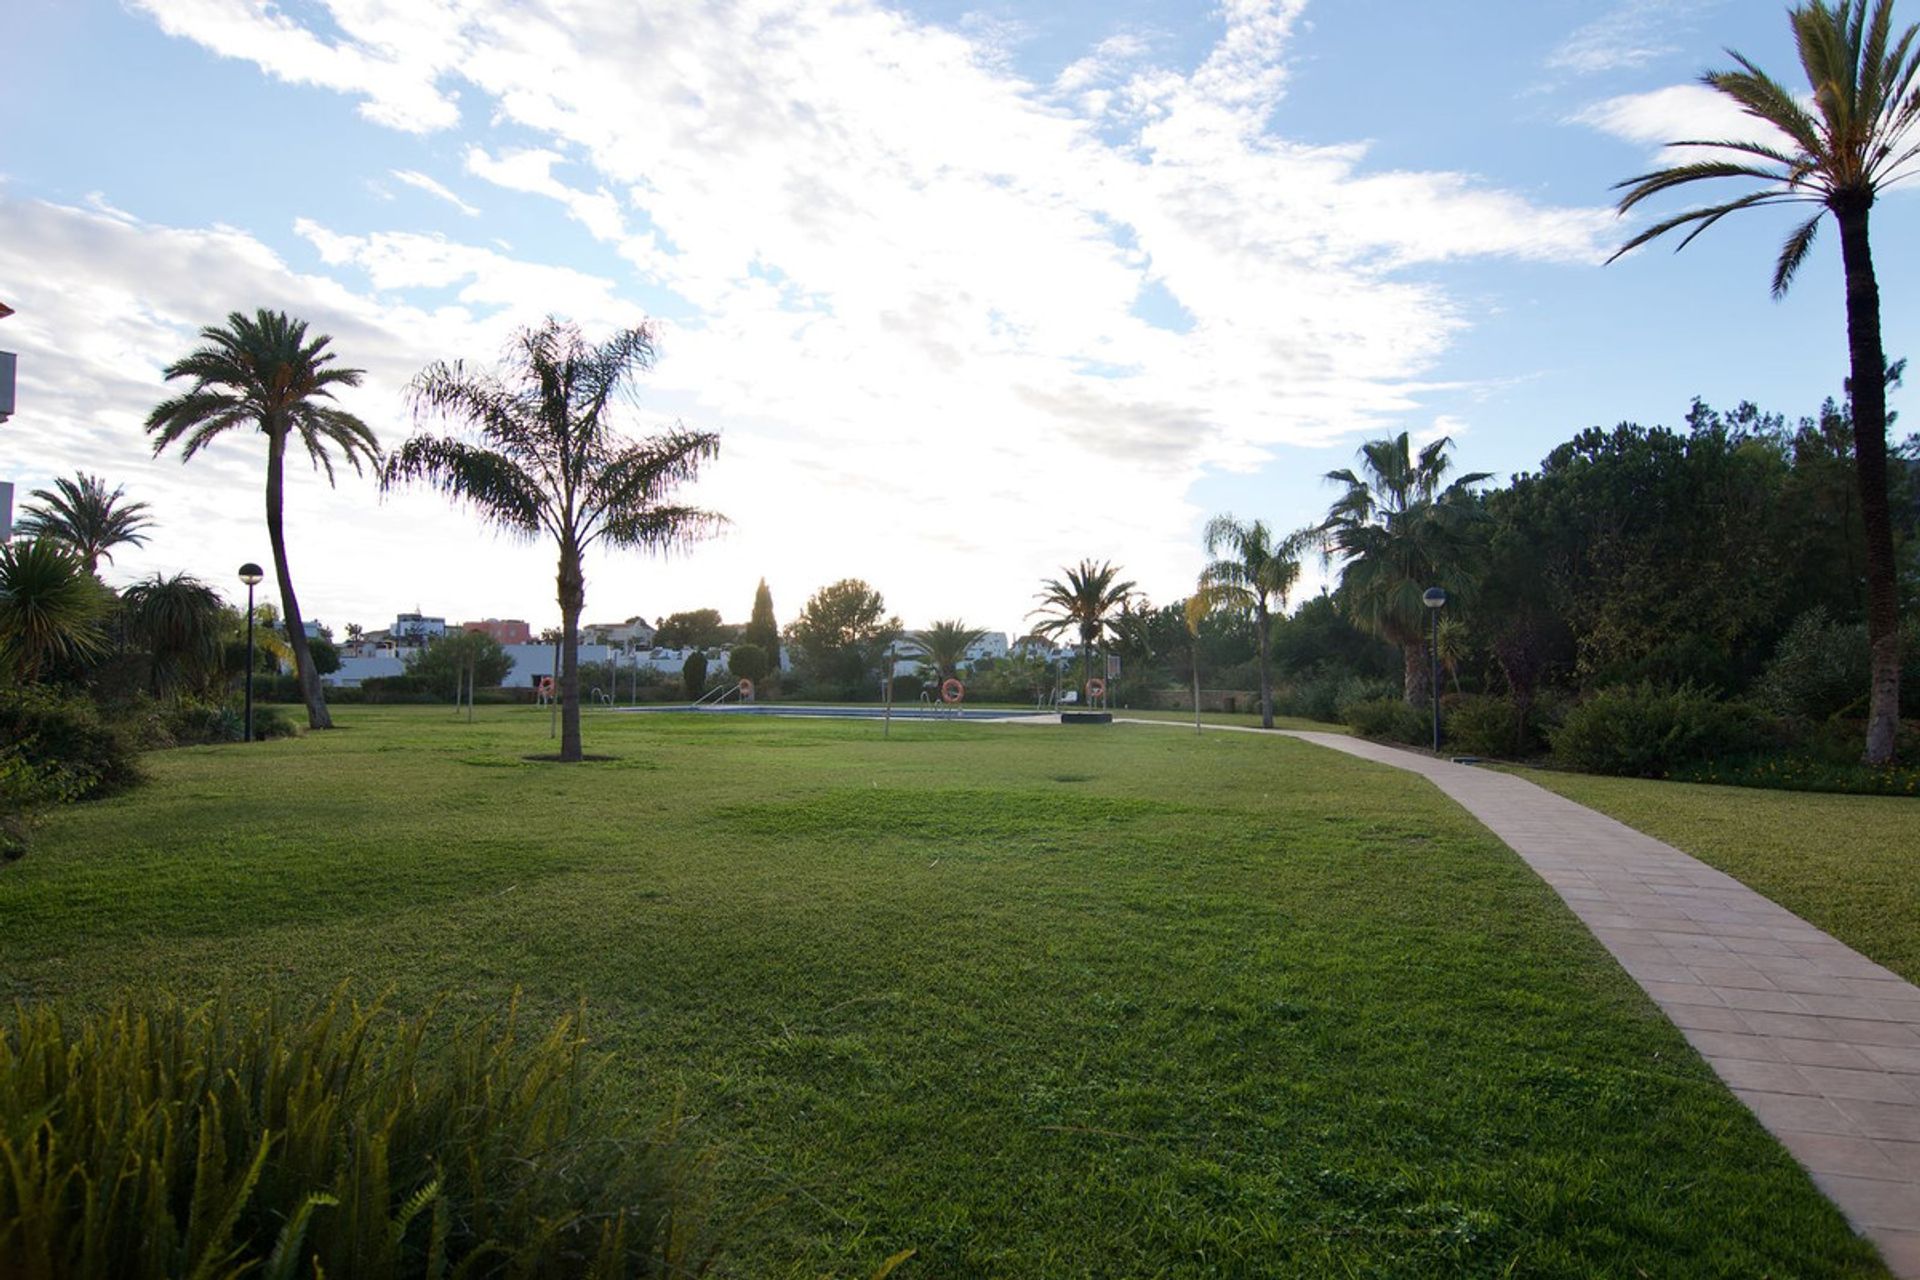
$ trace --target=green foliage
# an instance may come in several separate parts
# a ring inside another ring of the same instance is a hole
[[[43,810],[77,798],[78,789],[72,776],[57,765],[31,762],[17,744],[0,745],[0,864],[16,860],[26,852],[31,828]]]
[[[770,660],[766,651],[757,644],[743,643],[734,646],[729,652],[727,663],[729,671],[735,676],[758,682],[764,680],[770,670]]]
[[[513,669],[513,661],[498,641],[484,632],[464,631],[450,633],[415,651],[407,660],[407,675],[417,682],[417,688],[437,694],[448,700],[457,699],[471,667],[475,688],[499,686]]]
[[[742,643],[757,645],[769,656],[769,662],[777,666],[780,643],[780,633],[774,611],[770,590],[763,577],[757,585],[750,617],[741,636]]]
[[[73,479],[57,478],[53,490],[34,489],[15,528],[16,537],[53,539],[75,551],[87,573],[94,573],[101,558],[112,560],[111,548],[122,545],[145,545],[145,530],[153,523],[144,502],[123,502],[124,489],[118,486],[109,491],[103,478],[78,472]]]
[[[1727,702],[1689,685],[1666,689],[1643,683],[1603,690],[1573,707],[1551,738],[1554,757],[1562,765],[1591,772],[1644,777],[1666,777],[1678,768],[1711,763],[1716,758],[1743,753],[1761,744],[1765,730],[1756,713],[1744,704]]]
[[[1540,745],[1540,738],[1529,716],[1511,697],[1467,695],[1443,698],[1443,741],[1452,749],[1462,753],[1506,759],[1515,759],[1533,754]]]
[[[936,621],[930,628],[909,632],[906,637],[908,654],[919,658],[924,669],[922,674],[937,683],[956,674],[960,663],[966,660],[967,650],[985,636],[985,629],[972,627],[958,619]]]
[[[690,700],[696,699],[706,692],[708,661],[704,653],[696,651],[686,657],[681,673],[683,689]]]
[[[0,1167],[0,1275],[51,1280],[351,1276],[375,1280],[551,1276],[636,1277],[704,1270],[711,1258],[667,1256],[684,1247],[684,1224],[675,1221],[688,1165],[674,1158],[669,1130],[644,1134],[600,1099],[578,1018],[562,1018],[546,1034],[524,1039],[515,1014],[450,1030],[351,1003],[339,992],[312,1007],[242,1010],[227,1001],[195,1008],[172,1000],[122,998],[101,1014],[77,1017],[46,1006],[22,1008],[0,1030]]]
[[[121,596],[121,609],[126,639],[141,651],[147,665],[149,690],[158,697],[185,691],[206,691],[217,685],[222,675],[222,644],[232,624],[220,596],[212,587],[186,573],[167,576],[156,574],[126,587]]]
[[[102,624],[110,607],[111,596],[83,566],[78,554],[54,540],[43,538],[0,544],[0,675],[29,681],[41,677],[52,664],[90,661],[105,653],[106,645]]]
[[[1042,620],[1035,626],[1035,634],[1057,642],[1063,635],[1077,639],[1082,655],[1081,682],[1097,673],[1092,670],[1091,653],[1104,639],[1119,639],[1122,633],[1120,623],[1123,613],[1133,617],[1128,608],[1137,584],[1132,580],[1120,580],[1121,569],[1109,562],[1083,559],[1078,565],[1064,568],[1062,578],[1044,580],[1038,597],[1040,605],[1032,614]]]
[[[704,648],[722,643],[726,636],[727,629],[718,610],[708,608],[673,613],[661,620],[656,630],[654,642],[656,646],[675,649]]]
[[[337,673],[341,666],[341,658],[338,648],[332,640],[324,636],[310,636],[307,641],[315,671],[322,676]]]
[[[1413,744],[1429,743],[1431,736],[1431,722],[1428,714],[1407,704],[1402,697],[1389,695],[1348,702],[1341,708],[1341,716],[1352,731],[1362,737]]]
[[[133,737],[121,726],[107,720],[93,701],[40,686],[26,685],[0,690],[0,744],[7,744],[23,762],[74,799],[105,796],[133,785],[143,778]]]
[[[886,614],[884,597],[861,579],[844,579],[821,588],[809,600],[791,627],[791,636],[799,652],[802,674],[824,693],[835,696],[871,696],[875,691],[871,681],[883,664],[887,647],[901,633],[900,619]]]

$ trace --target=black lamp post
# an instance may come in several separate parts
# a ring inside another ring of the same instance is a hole
[[[1438,624],[1440,611],[1447,602],[1448,594],[1442,587],[1431,587],[1423,593],[1422,602],[1429,610],[1431,617],[1430,662],[1430,676],[1432,707],[1432,748],[1436,753],[1440,750],[1441,732],[1439,662],[1438,649]]]
[[[253,707],[253,680],[255,660],[254,641],[254,589],[263,579],[263,571],[259,565],[249,562],[243,564],[238,571],[240,579],[248,588],[247,625],[247,661],[245,679],[244,741],[249,742],[253,741],[252,711]]]

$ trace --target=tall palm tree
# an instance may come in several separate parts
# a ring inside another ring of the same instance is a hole
[[[233,311],[224,327],[204,327],[199,335],[205,345],[165,368],[166,379],[192,378],[189,390],[160,404],[149,415],[145,428],[154,438],[155,455],[180,442],[185,462],[229,428],[251,425],[267,439],[266,515],[269,541],[290,643],[311,729],[333,727],[309,647],[287,560],[283,525],[285,453],[290,439],[296,439],[332,484],[335,476],[330,445],[358,472],[363,459],[377,465],[379,448],[375,434],[358,418],[334,405],[334,388],[359,386],[363,370],[334,367],[328,335],[308,339],[306,323],[262,308],[252,318]]]
[[[1776,298],[1786,293],[1828,214],[1837,222],[1845,278],[1855,464],[1866,537],[1867,618],[1872,657],[1868,730],[1864,755],[1870,765],[1892,760],[1898,728],[1900,669],[1896,568],[1887,488],[1886,411],[1887,366],[1882,342],[1879,295],[1869,236],[1870,213],[1880,192],[1914,173],[1920,145],[1913,132],[1920,119],[1920,54],[1913,25],[1894,37],[1891,0],[1812,0],[1788,12],[1801,66],[1813,93],[1812,111],[1744,56],[1728,51],[1739,69],[1705,73],[1702,81],[1780,135],[1778,142],[1688,141],[1671,145],[1710,148],[1715,157],[1671,165],[1620,183],[1622,213],[1663,192],[1707,179],[1746,179],[1759,187],[1724,203],[1671,215],[1629,239],[1614,257],[1691,223],[1680,249],[1730,212],[1777,204],[1816,205],[1813,214],[1787,236],[1775,265],[1771,288]]]
[[[101,557],[112,560],[111,548],[122,545],[145,545],[144,530],[152,524],[146,502],[123,502],[124,488],[116,487],[109,492],[103,478],[78,472],[73,479],[57,478],[52,490],[34,489],[30,496],[37,501],[24,504],[16,532],[25,537],[50,538],[70,546],[79,554],[86,573],[95,573]]]
[[[1367,442],[1360,450],[1361,473],[1347,468],[1327,473],[1326,479],[1347,486],[1315,531],[1329,555],[1343,561],[1339,600],[1356,624],[1403,649],[1404,695],[1410,705],[1423,706],[1429,694],[1426,614],[1421,595],[1436,584],[1458,597],[1470,583],[1474,527],[1485,518],[1471,487],[1491,477],[1489,473],[1471,473],[1445,485],[1451,466],[1449,438],[1440,438],[1413,454],[1408,433]]]
[[[1253,617],[1256,629],[1263,728],[1273,728],[1273,706],[1271,664],[1271,618],[1274,608],[1282,609],[1301,572],[1301,553],[1311,536],[1311,531],[1297,532],[1277,542],[1263,521],[1239,522],[1227,513],[1210,520],[1204,533],[1208,555],[1217,557],[1202,571],[1194,598],[1203,612],[1225,610]]]
[[[937,621],[929,628],[909,633],[907,638],[917,654],[926,664],[934,669],[936,681],[942,681],[956,673],[959,663],[966,659],[967,651],[987,634],[985,630],[968,626],[959,619]]]
[[[120,597],[128,638],[147,655],[151,692],[160,697],[184,688],[205,688],[218,677],[228,614],[219,594],[209,585],[183,572],[170,576],[155,575],[126,587]]]
[[[51,663],[97,657],[107,648],[103,625],[112,597],[85,569],[78,552],[54,539],[36,538],[0,544],[0,675],[25,683],[37,680]]]
[[[1069,632],[1078,634],[1083,660],[1083,682],[1092,677],[1091,658],[1095,645],[1106,636],[1117,635],[1118,615],[1137,586],[1133,580],[1118,581],[1120,570],[1109,562],[1096,562],[1084,558],[1077,567],[1063,568],[1064,578],[1046,579],[1038,596],[1041,605],[1029,615],[1043,618],[1034,633],[1052,639]]]
[[[415,434],[388,459],[382,475],[382,489],[420,480],[472,506],[483,519],[516,536],[532,539],[545,532],[560,551],[557,586],[561,615],[561,760],[582,759],[577,645],[585,591],[583,556],[593,544],[662,551],[685,545],[719,527],[724,517],[668,500],[680,485],[696,480],[701,464],[719,453],[717,434],[679,430],[633,442],[615,433],[608,415],[616,395],[655,361],[654,330],[645,325],[617,333],[600,346],[590,346],[576,327],[551,318],[516,335],[499,370],[473,370],[460,363],[431,365],[413,381],[411,395],[417,417],[443,417],[466,429],[465,437]]]

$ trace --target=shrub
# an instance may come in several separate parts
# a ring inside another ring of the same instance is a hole
[[[0,1273],[90,1279],[141,1275],[251,1275],[263,1277],[637,1276],[704,1272],[713,1258],[696,1255],[680,1207],[695,1165],[680,1155],[670,1126],[642,1133],[599,1092],[577,1020],[564,1018],[544,1036],[522,1042],[514,1015],[430,1037],[429,1018],[410,1020],[351,1005],[339,993],[311,1008],[240,1012],[227,1003],[191,1008],[170,1000],[123,1000],[103,1014],[71,1019],[49,1008],[21,1009],[0,1026],[0,1164],[15,1176],[0,1180]]]
[[[1666,690],[1646,683],[1604,690],[1572,708],[1551,739],[1555,759],[1570,767],[1601,773],[1660,778],[1679,768],[1750,750],[1762,744],[1765,729],[1758,715],[1747,705],[1722,700],[1690,685]]]
[[[1866,713],[1871,667],[1866,625],[1837,623],[1824,607],[1817,607],[1798,617],[1780,640],[1754,691],[1756,699],[1776,714],[1813,720]],[[1920,621],[1908,617],[1901,629],[1903,715],[1920,713],[1920,639]]]
[[[1533,724],[1524,721],[1511,698],[1485,695],[1465,695],[1443,698],[1443,734],[1446,742],[1463,753],[1511,759],[1531,754],[1538,742]]]
[[[0,742],[11,745],[26,764],[59,779],[61,787],[76,799],[102,796],[128,787],[143,779],[137,760],[137,743],[129,732],[104,718],[98,708],[85,698],[61,694],[45,686],[25,685],[0,692]]]
[[[1430,739],[1431,725],[1427,715],[1408,705],[1400,697],[1381,697],[1348,703],[1343,711],[1343,718],[1353,732],[1363,737],[1410,743],[1424,743]]]
[[[0,747],[0,863],[15,861],[26,853],[30,829],[42,810],[75,798],[75,783],[64,771],[50,765],[37,765],[27,760],[17,746]]]
[[[685,660],[682,670],[682,683],[685,694],[690,699],[698,699],[705,691],[708,662],[703,653],[696,651],[689,654]]]
[[[770,668],[770,661],[766,652],[761,646],[754,644],[741,644],[733,647],[728,653],[728,668],[733,675],[759,683],[764,680]]]

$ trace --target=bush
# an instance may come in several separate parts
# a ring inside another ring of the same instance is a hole
[[[1836,623],[1824,607],[1816,607],[1796,619],[1781,639],[1754,690],[1755,698],[1775,714],[1813,720],[1866,713],[1869,698],[1870,654],[1866,625]],[[1920,620],[1908,618],[1901,631],[1903,715],[1920,714],[1920,627]]]
[[[1689,685],[1667,690],[1644,683],[1604,690],[1572,708],[1551,739],[1554,756],[1562,765],[1593,772],[1645,777],[1663,777],[1680,768],[1751,750],[1764,742],[1764,724],[1754,710],[1744,704],[1725,701]]]
[[[93,798],[122,790],[139,782],[143,776],[137,762],[138,743],[126,729],[105,719],[98,708],[88,699],[58,693],[44,686],[26,685],[0,692],[0,742],[11,746],[26,765],[52,779],[74,799]]]
[[[728,667],[730,672],[737,677],[751,680],[758,683],[764,680],[770,668],[770,661],[766,652],[761,646],[753,644],[741,644],[733,647],[728,653]]]
[[[631,1276],[704,1272],[713,1258],[696,1255],[679,1209],[695,1166],[678,1155],[671,1129],[641,1132],[599,1092],[577,1020],[563,1019],[541,1038],[520,1041],[515,1016],[429,1037],[429,1023],[350,1005],[339,993],[310,1009],[239,1012],[226,1003],[191,1008],[170,1000],[122,1000],[103,1014],[70,1019],[48,1008],[20,1009],[0,1029],[0,1164],[14,1173],[0,1187],[0,1275],[60,1275],[75,1280],[140,1275],[251,1275],[260,1277]]]
[[[1408,743],[1424,743],[1430,741],[1431,723],[1428,715],[1408,705],[1400,697],[1380,697],[1350,703],[1343,709],[1343,717],[1349,728],[1356,734],[1363,737]]]
[[[75,798],[75,783],[58,767],[30,763],[16,746],[0,747],[0,864],[16,860],[27,851],[30,830],[42,810]]]
[[[703,653],[696,651],[687,655],[682,670],[682,683],[685,694],[690,700],[699,698],[706,690],[707,660]]]
[[[1511,698],[1485,695],[1465,695],[1443,698],[1443,740],[1459,751],[1470,754],[1510,759],[1531,755],[1539,741],[1533,724],[1522,720]]]

